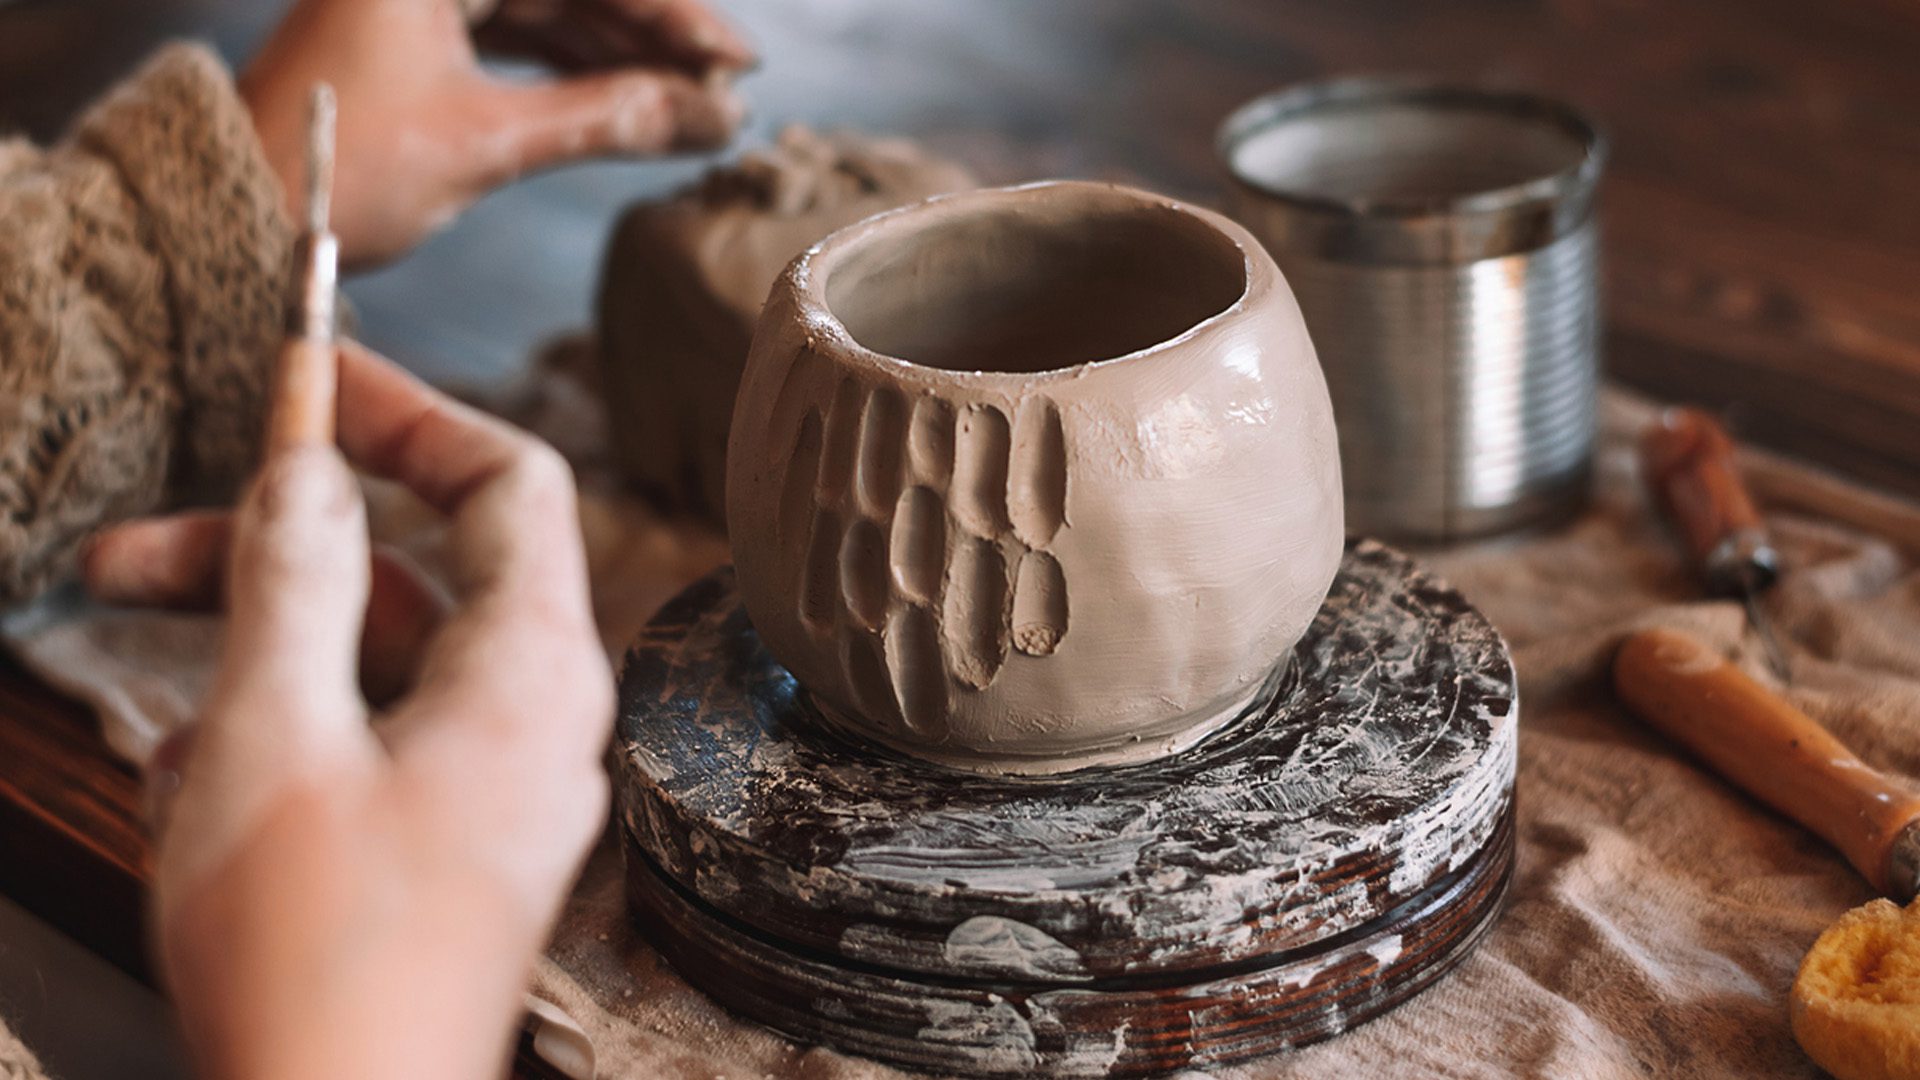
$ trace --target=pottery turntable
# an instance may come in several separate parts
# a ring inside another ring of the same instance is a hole
[[[1329,1038],[1412,997],[1457,963],[1490,927],[1512,870],[1516,684],[1504,644],[1481,614],[1405,556],[1372,541],[1342,541],[1339,465],[1325,385],[1290,292],[1262,248],[1232,221],[1161,197],[1101,184],[1048,184],[946,196],[842,230],[796,259],[769,297],[741,386],[728,458],[728,516],[737,566],[700,582],[663,609],[630,652],[621,680],[616,784],[630,901],[638,923],[687,980],[733,1010],[797,1037],[914,1069],[975,1076],[1136,1076],[1243,1061]]]

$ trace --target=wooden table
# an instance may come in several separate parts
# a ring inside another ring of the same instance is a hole
[[[1741,434],[1893,488],[1920,493],[1920,301],[1920,12],[1904,0],[1717,0],[1681,5],[1638,0],[1345,0],[719,0],[761,41],[768,64],[747,86],[759,109],[748,140],[764,140],[787,120],[914,134],[998,181],[1062,174],[1126,179],[1205,201],[1218,192],[1211,131],[1235,103],[1281,83],[1342,72],[1419,72],[1537,88],[1581,103],[1608,127],[1616,152],[1605,190],[1609,370],[1654,394],[1729,408]],[[600,247],[618,206],[690,179],[699,163],[602,164],[540,178],[488,200],[404,263],[351,286],[371,341],[432,378],[488,381],[513,373],[538,339],[585,321]],[[138,912],[146,861],[135,779],[109,759],[88,717],[12,667],[0,666],[0,888],[132,972],[145,970]],[[284,6],[273,0],[17,0],[0,3],[0,123],[45,136],[166,35],[196,34],[243,58]]]

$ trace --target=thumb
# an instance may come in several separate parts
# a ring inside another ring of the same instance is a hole
[[[333,785],[367,777],[378,750],[355,685],[356,645],[368,591],[368,553],[364,506],[351,472],[335,449],[317,444],[272,454],[233,518],[229,590],[230,610],[219,668],[193,738],[191,757],[184,762],[161,841],[156,873],[163,923],[188,886],[212,873],[285,795],[324,775]]]
[[[611,72],[527,85],[496,83],[489,92],[490,117],[502,155],[489,182],[497,184],[520,174],[599,156],[657,154],[722,146],[744,118],[746,106],[723,75],[699,81],[680,73],[650,70]]]
[[[232,532],[228,590],[229,618],[217,682],[203,722],[202,744],[248,744],[244,752],[300,755],[364,735],[364,707],[357,690],[359,638],[369,590],[369,545],[364,504],[354,477],[338,451],[329,446],[302,446],[272,456],[236,513]],[[265,746],[251,745],[264,732],[272,732]],[[275,763],[256,762],[253,767],[273,772]]]

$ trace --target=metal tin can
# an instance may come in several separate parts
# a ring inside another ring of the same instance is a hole
[[[1349,528],[1403,541],[1445,542],[1558,519],[1583,505],[1589,485],[1597,415],[1599,311],[1595,194],[1607,147],[1598,130],[1569,106],[1527,94],[1378,79],[1347,79],[1287,89],[1253,100],[1226,119],[1217,144],[1230,178],[1230,210],[1266,244],[1294,289],[1327,377],[1340,433]]]

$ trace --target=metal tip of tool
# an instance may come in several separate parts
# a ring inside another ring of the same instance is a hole
[[[329,83],[315,83],[312,93],[309,123],[307,190],[307,229],[317,236],[329,230],[331,202],[334,180],[336,116],[336,103],[334,93]]]
[[[297,263],[288,329],[309,340],[330,341],[335,331],[338,261],[338,240],[330,231],[331,205],[335,176],[336,138],[336,100],[330,85],[316,82],[312,92],[308,131],[307,162],[306,225],[297,249]]]
[[[1920,823],[1908,823],[1895,837],[1890,849],[1889,856],[1887,891],[1892,898],[1904,904],[1913,900],[1920,891]]]
[[[1746,592],[1744,599],[1749,621],[1759,636],[1770,667],[1781,683],[1791,683],[1791,668],[1784,650],[1754,593]]]

